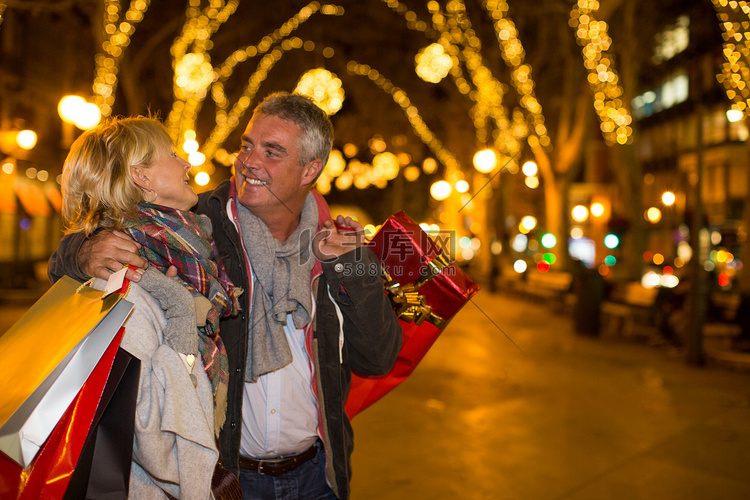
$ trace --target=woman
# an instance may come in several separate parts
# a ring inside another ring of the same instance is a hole
[[[228,368],[224,346],[218,334],[220,317],[237,313],[236,291],[227,277],[211,238],[209,218],[188,212],[199,199],[188,183],[189,164],[176,155],[172,141],[162,124],[152,118],[136,117],[111,120],[83,134],[73,143],[63,170],[63,216],[68,232],[83,232],[88,236],[101,227],[126,231],[142,245],[142,254],[151,264],[137,284],[132,283],[126,299],[136,304],[133,313],[126,323],[122,347],[141,360],[141,375],[137,404],[130,492],[132,498],[160,498],[205,499],[211,496],[211,480],[218,457],[216,438],[225,418]],[[177,279],[168,278],[163,273],[171,266],[177,267]],[[102,290],[106,282],[96,279],[92,286]]]

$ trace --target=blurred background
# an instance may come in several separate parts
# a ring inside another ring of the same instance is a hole
[[[689,363],[702,364],[707,347],[742,354],[748,350],[743,290],[750,290],[750,276],[742,267],[747,258],[750,181],[747,119],[750,76],[750,9],[745,2],[718,0],[578,0],[467,0],[429,1],[366,0],[325,3],[289,0],[262,2],[219,0],[6,0],[0,2],[0,285],[5,297],[46,287],[46,261],[61,237],[59,180],[68,147],[82,131],[113,115],[153,114],[163,118],[182,155],[190,160],[195,191],[209,190],[233,175],[233,159],[253,107],[267,94],[280,90],[308,93],[329,113],[335,128],[334,151],[317,186],[335,210],[356,215],[371,235],[388,216],[402,209],[424,226],[484,289],[538,299],[572,317],[579,332],[593,335],[614,330],[683,350]]]

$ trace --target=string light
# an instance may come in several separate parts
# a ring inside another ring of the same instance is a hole
[[[441,163],[451,170],[460,170],[460,164],[453,154],[443,146],[441,142],[429,128],[420,115],[417,107],[412,104],[405,91],[395,85],[376,70],[367,65],[362,64],[350,60],[346,67],[349,74],[367,77],[381,89],[392,97],[395,103],[401,107],[415,132],[426,145],[430,148]]]
[[[594,108],[600,119],[600,128],[606,142],[610,144],[624,144],[632,142],[631,116],[623,101],[623,90],[619,83],[619,77],[613,67],[613,56],[606,54],[612,42],[608,35],[608,26],[606,21],[596,21],[594,14],[599,8],[599,2],[595,0],[578,0],[578,4],[571,9],[569,24],[575,31],[575,35],[582,50],[584,65],[588,71],[588,80],[594,95]]]
[[[417,72],[424,80],[438,82],[443,78],[432,61],[439,56],[442,63],[439,68],[447,68],[458,90],[475,103],[469,113],[473,120],[478,143],[491,144],[504,157],[514,157],[521,150],[524,139],[547,147],[551,142],[545,125],[541,106],[534,93],[534,82],[531,76],[531,66],[524,62],[524,51],[514,24],[506,15],[508,6],[505,0],[486,0],[481,3],[492,18],[505,63],[511,68],[511,84],[518,94],[521,108],[508,112],[503,101],[509,88],[496,78],[484,63],[481,53],[481,41],[476,35],[468,18],[464,1],[452,0],[447,3],[445,12],[441,11],[440,4],[435,1],[428,2],[427,7],[432,17],[432,23],[428,24],[418,19],[417,14],[397,0],[381,0],[390,8],[405,18],[408,28],[421,32],[437,41],[421,50],[418,56]],[[506,169],[513,171],[518,167],[512,160],[505,160]]]
[[[428,82],[433,83],[438,83],[449,73],[453,66],[453,59],[446,52],[443,46],[438,43],[434,43],[422,49],[421,49],[415,58],[416,66],[416,71],[419,77]]]
[[[723,31],[722,35],[724,39],[723,51],[726,61],[722,66],[722,73],[717,75],[717,79],[724,87],[727,96],[732,102],[732,109],[746,113],[750,113],[750,90],[747,85],[750,81],[750,66],[748,62],[750,57],[750,5],[744,1],[712,0],[715,9]]]
[[[175,40],[170,50],[172,57],[174,102],[165,124],[171,135],[181,147],[183,130],[194,130],[197,116],[208,93],[208,87],[217,79],[211,60],[210,51],[213,47],[212,36],[219,28],[237,9],[239,1],[210,0],[204,9],[200,9],[201,0],[190,0],[186,12],[186,19],[180,35]],[[205,159],[211,159],[215,152],[215,147],[209,154],[204,150]]]
[[[316,68],[305,73],[300,79],[296,87],[295,92],[308,96],[314,100],[329,116],[334,114],[340,110],[343,104],[345,94],[343,89],[341,80],[333,73],[322,68]]]
[[[324,57],[330,58],[334,56],[333,49],[325,46],[319,47],[311,41],[288,36],[315,13],[331,16],[340,16],[344,14],[344,8],[334,5],[320,5],[317,1],[309,3],[279,28],[263,38],[258,44],[242,47],[233,52],[225,61],[215,68],[215,79],[211,87],[210,95],[216,105],[216,125],[204,143],[203,151],[209,159],[236,127],[240,125],[240,120],[249,107],[263,81],[267,78],[269,72],[280,59],[284,53],[293,50],[303,50],[311,52],[319,48]],[[249,79],[239,99],[230,107],[223,85],[233,73],[237,65],[253,57],[260,57],[257,67]],[[182,116],[182,124],[175,120],[175,127],[187,127],[189,122],[194,121],[195,117],[182,114],[182,106],[175,102],[179,109],[173,109],[178,117]]]
[[[150,0],[133,0],[122,18],[120,0],[104,0],[104,35],[105,39],[102,45],[103,52],[95,55],[95,75],[92,88],[94,96],[94,102],[100,109],[102,116],[110,116],[115,99],[115,91],[117,86],[120,63],[132,36],[135,32],[137,26],[143,18],[150,5]]]
[[[496,35],[501,48],[503,58],[508,65],[513,68],[511,74],[511,83],[519,94],[521,106],[529,111],[534,128],[533,132],[537,137],[541,145],[545,147],[551,143],[546,127],[541,105],[536,97],[534,89],[535,83],[532,77],[532,69],[530,65],[524,62],[525,51],[521,42],[518,38],[518,32],[512,20],[507,17],[508,5],[505,0],[484,0],[483,5],[493,19]]]
[[[520,121],[512,124],[503,101],[508,88],[498,80],[484,63],[481,53],[481,41],[476,35],[466,14],[465,7],[462,1],[453,0],[447,3],[445,14],[441,11],[438,2],[428,2],[428,9],[432,16],[433,27],[440,33],[440,40],[456,61],[462,60],[468,73],[469,81],[465,80],[458,64],[454,65],[451,72],[459,91],[467,95],[475,104],[470,111],[478,141],[483,144],[491,142],[500,153],[509,156],[514,156],[521,148],[519,139],[529,133],[521,114]],[[520,132],[518,138],[513,131]]]

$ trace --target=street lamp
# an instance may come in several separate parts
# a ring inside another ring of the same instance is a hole
[[[7,131],[0,131],[0,151],[8,155],[16,157],[25,158],[25,153],[34,148],[37,142],[37,134],[31,130],[9,130]]]
[[[519,225],[519,230],[525,234],[529,232],[535,228],[537,224],[537,221],[535,217],[529,215],[522,218],[522,219]]]
[[[667,191],[662,194],[662,199],[661,197],[662,203],[666,206],[671,206],[675,203],[676,199],[676,197],[674,193],[669,191]]]
[[[588,208],[582,205],[578,205],[573,208],[571,213],[572,217],[575,222],[581,223],[587,220],[589,215],[589,211]]]
[[[62,98],[58,105],[58,112],[60,116],[65,123],[73,124],[80,129],[84,130],[88,130],[98,125],[101,120],[101,111],[96,104],[87,102],[80,96],[69,95]]]
[[[16,143],[18,146],[20,148],[27,151],[34,148],[37,142],[37,135],[34,131],[30,130],[21,130],[16,136]]]
[[[658,223],[661,219],[662,215],[661,211],[656,207],[650,207],[645,213],[645,219],[654,224]]]
[[[591,205],[590,210],[591,215],[595,217],[600,217],[604,214],[605,210],[605,208],[603,204],[599,202],[596,202]]]

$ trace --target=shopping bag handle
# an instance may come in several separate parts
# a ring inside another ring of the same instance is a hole
[[[136,266],[132,265],[127,265],[121,270],[111,275],[105,288],[105,295],[101,298],[103,298],[110,294],[115,293],[121,294],[126,297],[130,289],[131,281],[124,276],[127,269],[136,270]],[[88,287],[90,288],[95,278],[91,278],[78,287],[75,293],[82,293],[83,289]],[[119,288],[112,289],[113,286]]]

